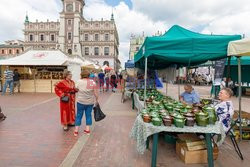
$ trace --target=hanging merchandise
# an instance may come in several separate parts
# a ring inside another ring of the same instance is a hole
[[[158,70],[158,73],[161,78],[165,78],[165,80],[169,83],[174,83],[176,80],[176,66],[171,66],[173,67],[169,67],[167,68],[162,70]]]

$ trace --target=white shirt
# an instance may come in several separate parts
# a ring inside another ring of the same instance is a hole
[[[95,102],[94,89],[96,89],[96,82],[95,84],[94,80],[90,79],[80,79],[82,80],[78,80],[76,84],[76,88],[80,89],[79,90],[77,94],[77,102],[82,104],[89,105],[94,104]]]
[[[217,116],[218,116],[220,122],[222,122],[224,130],[226,131],[224,132],[227,132],[231,126],[230,123],[231,125],[231,120],[234,114],[234,109],[232,101],[224,101],[220,103],[215,106]]]

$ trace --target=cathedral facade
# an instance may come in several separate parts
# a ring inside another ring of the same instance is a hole
[[[102,19],[98,21],[86,20],[83,16],[83,11],[85,4],[85,0],[62,0],[63,6],[62,12],[60,12],[60,18],[58,21],[54,22],[47,20],[47,22],[30,22],[27,15],[25,20],[24,35],[25,36],[24,43],[24,49],[26,50],[35,49],[40,50],[45,49],[50,50],[59,49],[68,54],[73,56],[77,55],[92,59],[101,65],[108,64],[117,71],[120,67],[120,62],[118,58],[119,52],[118,48],[119,46],[119,39],[113,13],[110,20],[104,20]]]

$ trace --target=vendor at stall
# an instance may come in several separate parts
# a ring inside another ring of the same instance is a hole
[[[184,90],[185,90],[180,96],[179,98],[182,103],[189,104],[193,104],[200,103],[200,97],[198,93],[194,91],[193,87],[191,86],[193,85],[188,84],[184,86]]]
[[[219,93],[219,97],[220,103],[215,106],[217,116],[218,116],[220,122],[222,122],[223,126],[223,127],[226,133],[230,128],[231,120],[233,116],[234,112],[234,109],[233,104],[231,100],[231,97],[233,94],[232,90],[229,88],[223,88]]]

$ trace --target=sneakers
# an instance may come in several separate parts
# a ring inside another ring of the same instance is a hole
[[[89,135],[90,135],[90,131],[84,130],[84,134]]]
[[[74,136],[77,137],[78,136],[78,132],[74,131]]]
[[[84,134],[89,135],[90,135],[90,131],[88,131],[84,130]],[[74,136],[77,137],[79,133],[79,132],[74,131]]]

